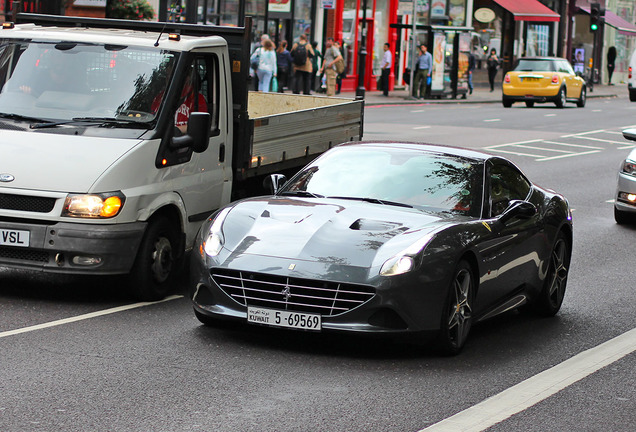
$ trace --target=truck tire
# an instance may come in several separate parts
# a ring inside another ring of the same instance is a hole
[[[631,102],[636,102],[636,89],[629,89],[629,98]]]
[[[163,299],[172,288],[178,268],[177,256],[179,255],[178,246],[179,233],[167,217],[161,216],[151,220],[142,239],[132,270],[129,276],[129,287],[134,296],[140,301],[153,301]]]

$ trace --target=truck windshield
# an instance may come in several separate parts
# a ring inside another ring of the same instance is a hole
[[[54,121],[68,121],[79,118],[97,118],[126,120],[123,125],[152,122],[159,111],[178,56],[175,52],[135,47],[61,42],[56,43],[0,39],[0,114],[8,114]]]

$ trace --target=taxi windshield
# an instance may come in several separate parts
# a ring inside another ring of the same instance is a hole
[[[79,118],[98,118],[120,120],[122,124],[146,124],[153,121],[156,117],[177,59],[178,53],[161,50],[114,45],[83,44],[79,43],[19,41],[5,39],[0,41],[0,114],[37,118],[55,121],[69,121]]]

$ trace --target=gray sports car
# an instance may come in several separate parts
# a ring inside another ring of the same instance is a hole
[[[237,201],[214,213],[199,231],[191,263],[191,296],[197,318],[206,325],[225,318],[260,325],[315,331],[336,331],[385,334],[411,333],[435,338],[439,347],[448,354],[458,353],[464,346],[472,324],[522,305],[543,315],[553,316],[560,310],[566,287],[572,244],[572,215],[565,197],[531,183],[517,167],[506,159],[472,150],[414,143],[367,142],[346,144],[331,149],[288,180],[276,175],[270,178],[273,195]]]

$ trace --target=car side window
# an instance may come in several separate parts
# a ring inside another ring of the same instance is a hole
[[[571,74],[573,75],[574,73],[570,65],[567,61],[559,61],[558,64],[558,72]]]
[[[490,167],[489,186],[489,194],[491,213],[491,217],[499,216],[508,206],[511,200],[525,200],[529,195],[531,186],[524,176],[516,169],[510,165],[499,163],[495,163]]]

